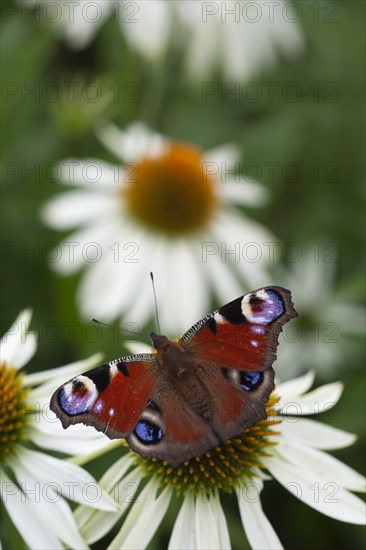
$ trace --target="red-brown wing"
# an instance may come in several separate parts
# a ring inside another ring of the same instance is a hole
[[[144,411],[135,429],[126,439],[132,449],[145,458],[153,457],[167,461],[175,468],[185,460],[198,455],[218,444],[219,440],[209,423],[200,416],[182,399],[182,395],[175,387],[174,383],[170,380],[162,380],[158,385],[158,392],[153,396],[150,404]]]
[[[276,357],[276,351],[278,343],[278,337],[283,325],[292,318],[298,316],[292,305],[290,292],[282,287],[274,286],[259,289],[243,296],[223,306],[197,323],[181,338],[180,342],[186,350],[192,352],[200,363],[209,364],[213,367],[219,367],[229,369],[239,369],[245,371],[262,371],[270,368]]]
[[[158,367],[153,354],[145,354],[126,357],[112,361],[73,378],[58,389],[53,395],[50,403],[50,407],[60,419],[64,428],[76,423],[90,425],[103,432],[111,439],[124,437],[133,430],[154,391],[157,381]]]

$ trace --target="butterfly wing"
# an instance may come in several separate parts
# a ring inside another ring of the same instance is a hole
[[[292,305],[290,292],[282,287],[274,286],[259,289],[243,296],[223,306],[197,323],[181,338],[180,343],[188,353],[192,353],[197,362],[200,379],[205,385],[215,405],[210,423],[215,434],[223,441],[239,433],[259,420],[266,418],[265,405],[274,387],[274,372],[271,366],[276,357],[278,338],[284,324],[292,318],[298,316]]]
[[[64,428],[76,423],[90,425],[103,432],[111,439],[124,437],[134,429],[156,386],[158,378],[158,366],[153,354],[142,354],[117,359],[75,377],[56,390],[51,399],[50,407],[60,419]]]
[[[50,407],[60,419],[64,428],[77,423],[89,425],[105,433],[110,439],[125,437],[132,450],[147,458],[154,457],[168,460],[174,467],[194,454],[201,454],[205,450],[217,444],[218,440],[208,425],[185,404],[171,379],[164,370],[159,369],[155,355],[147,354],[126,357],[112,361],[75,377],[56,390],[51,399]]]
[[[203,362],[229,369],[233,368],[248,371],[262,371],[270,368],[276,357],[276,351],[278,344],[278,337],[284,324],[292,318],[298,316],[292,304],[290,291],[281,287],[275,286],[262,288],[247,294],[221,307],[201,320],[182,336],[180,342],[186,350],[191,352]]]
[[[153,457],[168,461],[174,468],[187,459],[201,454],[206,450],[218,444],[218,439],[211,428],[184,400],[172,381],[168,379],[161,379],[157,391],[149,404],[143,412],[135,429],[126,439],[131,448],[145,458]]]

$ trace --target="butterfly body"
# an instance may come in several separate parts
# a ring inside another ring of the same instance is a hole
[[[150,334],[156,353],[130,356],[112,361],[76,377],[59,388],[51,399],[51,408],[61,420],[64,427],[80,422],[93,426],[112,438],[125,438],[132,449],[142,456],[167,460],[174,468],[186,460],[203,452],[236,435],[266,416],[265,405],[274,387],[274,372],[271,366],[276,356],[278,337],[284,323],[297,315],[292,305],[289,291],[280,287],[265,287],[236,299],[208,315],[186,332],[178,342],[161,335]]]

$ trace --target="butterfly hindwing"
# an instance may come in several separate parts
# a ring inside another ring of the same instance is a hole
[[[147,354],[126,357],[112,361],[75,377],[58,389],[52,397],[50,407],[61,420],[64,428],[76,423],[82,423],[93,426],[98,430],[103,432],[111,438],[120,438],[124,437],[133,430],[139,419],[154,390],[157,380],[158,368],[153,355]]]
[[[126,439],[131,448],[145,458],[153,457],[167,461],[175,467],[188,458],[200,455],[206,450],[215,446],[219,441],[208,423],[187,403],[182,398],[182,393],[176,389],[171,381],[162,379],[158,386],[158,392],[153,396],[150,404],[145,408],[135,429]]]

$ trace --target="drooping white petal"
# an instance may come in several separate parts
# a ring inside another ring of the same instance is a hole
[[[356,524],[365,524],[366,512],[365,503],[359,498],[340,486],[335,479],[330,480],[321,476],[315,475],[313,471],[308,468],[302,468],[274,455],[270,457],[265,457],[263,462],[272,475],[291,493],[311,507],[328,516],[341,521]]]
[[[94,508],[111,511],[115,510],[115,505],[112,499],[102,491],[92,476],[82,468],[70,463],[44,454],[37,451],[30,450],[23,447],[14,460],[17,470],[21,475],[19,480],[20,482],[23,476],[29,475],[45,484],[49,483],[57,486],[57,492],[67,498]]]
[[[81,267],[88,267],[89,271],[95,269],[97,266],[105,261],[113,262],[115,254],[114,250],[117,245],[115,244],[117,240],[116,235],[121,235],[121,225],[115,217],[110,218],[112,219],[97,220],[92,224],[82,228],[76,231],[67,237],[56,246],[54,260],[50,265],[55,271],[64,275],[69,275],[79,271]]]
[[[263,483],[261,479],[254,478],[253,480],[247,482],[243,480],[240,481],[240,486],[236,489],[236,493],[242,522],[246,535],[250,544],[253,549],[268,549],[275,550],[283,548],[281,543],[276,533],[268,519],[264,513],[261,504],[260,497],[260,493],[263,487]]]
[[[69,426],[67,430],[63,428],[60,421],[52,411],[48,407],[44,407],[34,419],[35,423],[28,427],[27,435],[32,442],[43,449],[52,450],[69,455],[78,455],[82,456],[91,454],[103,449],[107,449],[111,442],[104,433],[98,432],[91,426],[87,426],[79,424]]]
[[[32,313],[32,309],[26,309],[20,313],[13,324],[6,333],[2,336],[0,346],[0,360],[18,369],[25,365],[33,356],[37,347],[35,334],[28,333],[28,329],[31,321]]]
[[[115,484],[113,482],[105,487],[118,504],[118,509],[114,512],[109,512],[98,510],[93,510],[84,506],[79,506],[75,512],[75,517],[83,538],[90,544],[92,544],[106,535],[125,513],[130,506],[135,504],[139,500],[140,496],[136,496],[140,482],[143,476],[143,471],[139,468],[135,468],[128,474]]]
[[[275,240],[274,236],[261,225],[238,213],[233,208],[229,211],[226,209],[221,211],[212,225],[213,240],[220,244],[223,260],[229,267],[236,270],[245,281],[249,288],[253,289],[272,283],[267,272],[267,262],[269,262],[272,247]]]
[[[53,532],[41,521],[33,504],[29,497],[18,489],[1,468],[0,475],[1,479],[0,488],[0,494],[10,518],[26,543],[31,549],[40,550],[48,550],[51,548],[62,550],[63,546],[61,542]]]
[[[96,317],[109,323],[130,307],[139,291],[143,281],[149,279],[149,272],[151,268],[151,258],[154,252],[154,240],[144,232],[131,225],[126,225],[121,234],[121,229],[114,234],[109,246],[110,252],[98,262],[89,267],[79,285],[77,296],[79,307],[85,317]],[[140,324],[139,319],[132,319],[127,316],[126,321]],[[103,299],[101,299],[101,289],[103,289]]]
[[[70,158],[64,160],[57,165],[57,177],[59,182],[69,185],[79,185],[85,187],[88,191],[92,190],[100,192],[103,191],[109,194],[112,192],[117,192],[123,180],[123,173],[121,168],[117,165],[93,158],[83,159]]]
[[[243,283],[239,283],[238,278],[234,274],[232,270],[228,269],[224,262],[222,261],[220,247],[219,243],[207,241],[208,242],[202,242],[202,268],[213,289],[214,294],[217,296],[219,303],[223,305],[245,293],[247,289]]]
[[[326,411],[333,407],[339,400],[343,391],[343,384],[339,382],[332,383],[322,386],[304,395],[298,396],[292,399],[281,399],[280,404],[280,413],[286,415],[295,415],[318,414]]]
[[[168,508],[172,495],[172,490],[169,486],[164,489],[158,497],[157,493],[159,486],[159,482],[153,478],[146,486],[139,496],[137,501],[133,504],[127,517],[125,520],[121,529],[108,548],[113,549],[118,548],[139,549],[146,548],[159,526]]]
[[[352,445],[356,441],[356,436],[353,434],[326,424],[305,418],[288,418],[284,417],[281,422],[280,432],[286,436],[288,435],[304,443],[317,448],[325,450],[338,449]]]
[[[133,24],[124,24],[122,18],[120,20],[122,31],[131,47],[139,52],[145,58],[149,60],[155,58],[162,53],[167,44],[171,29],[171,6],[164,0],[155,0],[152,2],[139,2],[137,5],[139,9],[137,17],[137,23]]]
[[[226,520],[221,504],[218,493],[212,497],[213,510],[217,527],[219,539],[219,547],[222,549],[226,549],[230,550],[231,546],[230,537]]]
[[[170,297],[169,303],[165,303],[160,309],[160,319],[162,327],[167,327],[171,336],[175,337],[198,321],[208,311],[208,295],[205,283],[199,263],[199,260],[194,257],[192,252],[187,243],[179,241],[171,245],[167,252],[167,259],[164,263],[164,271],[156,265],[154,272],[156,280],[159,280],[159,275],[164,278],[161,286],[164,290],[165,295]]]
[[[93,222],[97,219],[100,224],[104,219],[108,220],[110,217],[119,215],[119,202],[118,197],[113,194],[108,195],[98,192],[71,191],[56,196],[48,201],[41,211],[41,217],[44,223],[50,227],[59,230],[67,230],[83,224]]]
[[[86,0],[79,1],[71,4],[66,0],[62,2],[63,6],[62,13],[63,28],[66,40],[72,49],[79,50],[85,48],[91,42],[102,25],[111,12],[110,9],[112,4],[112,0],[95,0],[91,3]]]
[[[195,516],[196,548],[209,548],[213,550],[219,550],[224,547],[221,546],[222,540],[227,540],[226,534],[221,535],[219,531],[220,525],[217,521],[216,505],[214,503],[212,499],[202,495],[197,498],[196,497]]]
[[[280,439],[275,452],[280,453],[284,460],[290,461],[301,469],[307,469],[307,471],[330,482],[335,482],[341,486],[350,490],[355,491],[365,492],[366,489],[364,476],[329,454],[317,449],[308,446],[289,436]]]
[[[185,497],[174,525],[170,539],[168,549],[171,550],[180,550],[183,548],[187,550],[196,550],[195,513],[194,495],[189,491]]]

